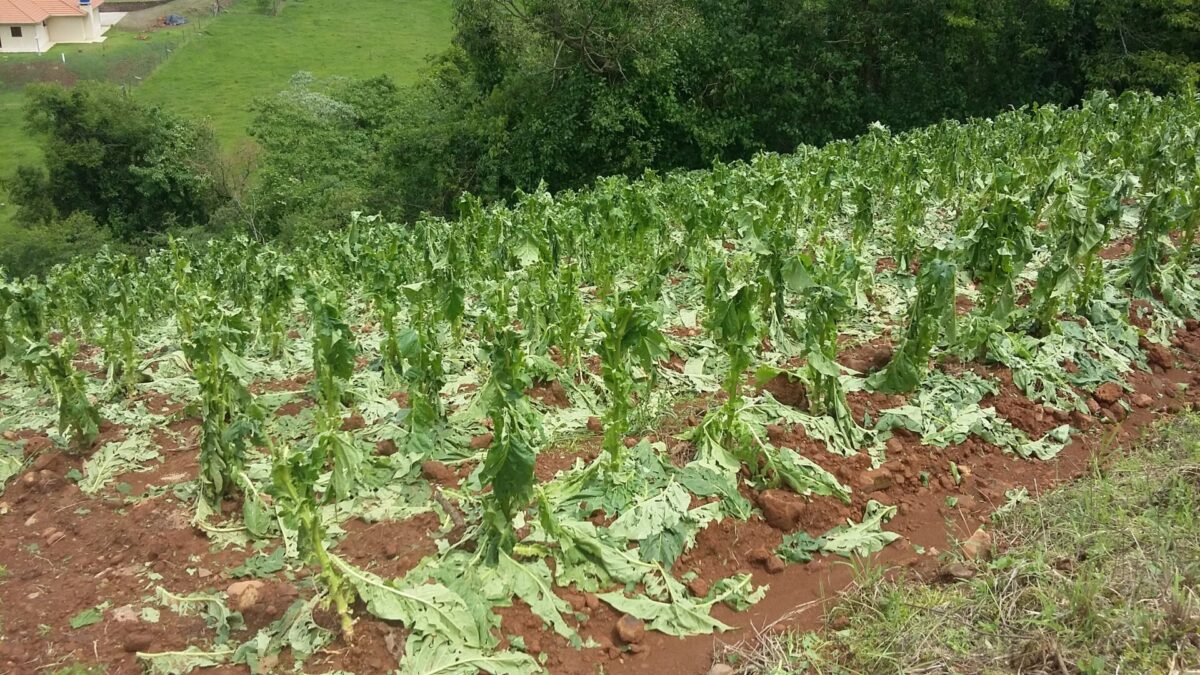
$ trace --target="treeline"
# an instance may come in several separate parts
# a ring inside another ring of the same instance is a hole
[[[875,121],[897,130],[951,118],[983,116],[1030,102],[1072,104],[1090,90],[1139,88],[1161,93],[1193,87],[1200,73],[1200,6],[1188,0],[487,0],[456,0],[456,33],[452,47],[433,61],[421,82],[403,89],[384,79],[318,81],[300,74],[287,90],[260,102],[252,128],[253,146],[220,157],[208,131],[99,86],[33,88],[29,104],[30,130],[44,140],[46,169],[24,168],[6,182],[9,200],[20,206],[20,222],[42,248],[67,240],[60,255],[40,255],[41,264],[89,247],[105,237],[137,245],[169,231],[209,236],[233,230],[268,239],[337,226],[357,209],[405,220],[423,212],[451,214],[462,191],[497,200],[544,183],[551,189],[582,187],[600,175],[636,174],[648,169],[692,168],[854,135]],[[0,262],[18,271],[16,246],[5,246]]]

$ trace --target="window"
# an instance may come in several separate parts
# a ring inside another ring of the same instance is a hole
[[[17,26],[13,26],[11,29],[11,33],[12,37],[17,38],[21,38],[23,35],[21,27]]]

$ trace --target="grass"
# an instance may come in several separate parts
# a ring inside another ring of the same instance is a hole
[[[252,116],[251,105],[257,98],[282,90],[297,71],[308,71],[320,77],[335,76],[366,77],[386,74],[401,84],[413,81],[429,56],[446,48],[452,31],[450,0],[314,0],[289,3],[279,16],[272,17],[254,11],[254,3],[243,0],[228,13],[210,22],[203,34],[173,55],[138,88],[138,96],[195,119],[208,118],[220,140],[227,145],[244,137]]]
[[[947,586],[884,580],[879,569],[865,573],[826,616],[827,630],[816,633],[761,633],[757,638],[725,649],[718,659],[739,673],[760,675],[791,672],[869,673],[967,672],[974,673],[1187,673],[1200,669],[1200,416],[1191,415],[1168,422],[1137,452],[1088,478],[1021,506],[996,522],[995,534],[1004,554],[979,569],[971,581]]]
[[[225,148],[246,137],[253,101],[283,89],[294,74],[304,70],[320,76],[366,77],[386,74],[399,83],[413,82],[428,57],[447,47],[453,29],[451,0],[292,0],[278,17],[257,13],[253,0],[241,0],[227,12],[214,18],[197,9],[186,27],[140,33],[113,27],[102,44],[60,45],[45,54],[0,54],[0,177],[10,174],[19,164],[40,162],[37,145],[24,133],[21,114],[24,87],[32,82],[55,81],[69,84],[82,80],[102,80],[129,87],[135,96],[195,120],[208,119]],[[13,209],[0,202],[0,236],[9,225]]]

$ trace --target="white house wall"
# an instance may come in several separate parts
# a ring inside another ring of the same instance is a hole
[[[93,39],[88,36],[89,17],[49,17],[46,22],[51,40],[55,43],[76,43],[89,42]]]
[[[47,27],[40,24],[33,24],[19,25],[23,34],[20,38],[13,38],[10,24],[0,24],[0,52],[44,52],[53,45]]]

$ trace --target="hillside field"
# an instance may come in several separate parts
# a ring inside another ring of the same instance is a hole
[[[408,224],[357,215],[346,229],[279,245],[235,237],[194,247],[181,242],[143,257],[98,251],[38,279],[0,281],[0,671],[32,672],[76,664],[116,675],[236,666],[258,673],[285,671],[473,675],[706,673],[716,637],[738,641],[755,626],[788,624],[874,561],[969,578],[993,552],[991,517],[1088,471],[1115,449],[1129,449],[1153,421],[1200,406],[1199,99],[1131,94],[1090,97],[1081,107],[1023,109],[971,123],[946,122],[897,135],[879,126],[857,139],[698,170],[601,180],[589,191],[527,194],[504,206],[463,198],[456,221],[427,217]],[[1184,628],[1159,638],[1182,651],[1196,615],[1194,576],[1164,580],[1186,589],[1177,605],[1160,607]],[[1170,648],[1147,665],[1122,672],[1169,672]],[[1081,658],[1050,672],[1098,672]]]

